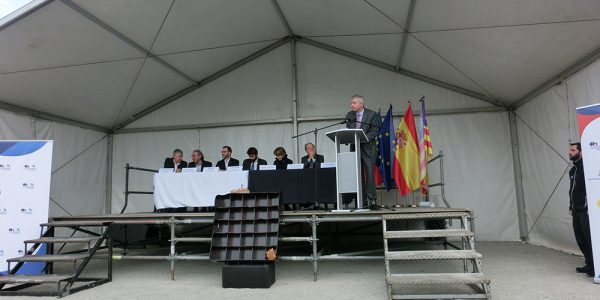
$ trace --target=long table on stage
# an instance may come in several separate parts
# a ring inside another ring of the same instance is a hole
[[[336,204],[336,178],[335,168],[318,168],[316,169],[268,170],[248,171],[206,172],[176,173],[158,173],[154,175],[154,204],[157,209],[183,207],[202,207],[214,205],[215,196],[229,194],[232,190],[246,187],[253,192],[281,192],[282,204],[300,204],[317,202],[323,204]]]
[[[202,172],[180,173],[158,173],[154,175],[154,201],[156,209],[183,207],[197,207],[214,206],[215,196],[229,194],[232,190],[248,186],[248,171],[229,171],[227,172]]]
[[[280,192],[282,204],[301,204],[317,202],[321,204],[336,204],[336,168],[314,168],[312,169],[271,170],[257,171],[250,171],[248,178],[248,187],[251,192]]]

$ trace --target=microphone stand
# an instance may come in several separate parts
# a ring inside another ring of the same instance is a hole
[[[311,210],[320,210],[329,211],[329,209],[325,208],[319,206],[318,191],[318,170],[319,168],[315,165],[314,169],[315,173],[315,189],[314,202],[310,206],[300,209],[300,211]],[[339,125],[346,124],[349,120],[343,120],[345,121],[338,122],[322,127],[296,135],[297,136],[292,136],[292,139],[296,139],[302,136],[309,135],[307,134],[314,133],[314,141],[315,149],[318,149],[317,144],[317,136],[319,131],[332,127]]]

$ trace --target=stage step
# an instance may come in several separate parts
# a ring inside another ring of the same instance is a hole
[[[5,260],[8,262],[69,262],[87,258],[90,254],[56,254],[54,255],[28,255],[20,257],[12,258]]]
[[[45,237],[41,238],[23,241],[28,244],[34,243],[46,243],[50,244],[61,243],[91,243],[96,241],[100,238],[98,237]]]
[[[112,223],[111,221],[91,220],[86,220],[88,221],[81,220],[83,221],[56,221],[48,223],[44,223],[40,224],[40,226],[45,227],[72,227],[81,226],[79,227],[86,226],[104,226],[108,225]]]
[[[385,256],[387,260],[395,261],[402,260],[443,260],[466,259],[481,259],[482,255],[473,250],[422,250],[418,251],[394,251],[386,252]]]
[[[24,284],[29,283],[33,284],[50,283],[58,283],[58,282],[70,279],[75,276],[72,275],[48,274],[42,274],[38,275],[16,275],[0,276],[0,284]]]
[[[489,284],[490,280],[481,273],[430,273],[426,274],[393,274],[386,277],[387,283],[391,285],[436,285],[443,284],[441,285],[456,284]]]
[[[396,239],[419,238],[430,238],[453,237],[469,237],[474,236],[474,233],[470,231],[462,229],[440,229],[436,230],[414,230],[392,231],[388,231],[384,232],[384,239]]]
[[[412,219],[453,219],[465,217],[469,216],[469,212],[430,212],[426,213],[402,214],[383,214],[382,217],[385,220],[398,220],[403,219],[401,220]]]

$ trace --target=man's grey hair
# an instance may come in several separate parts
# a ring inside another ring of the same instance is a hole
[[[351,100],[355,99],[364,106],[364,97],[358,94],[354,94],[351,98]]]

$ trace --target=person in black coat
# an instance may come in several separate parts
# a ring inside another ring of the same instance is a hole
[[[585,259],[585,266],[575,268],[577,273],[585,273],[591,277],[595,276],[590,226],[588,211],[588,203],[585,182],[584,167],[581,155],[581,143],[571,143],[569,150],[569,158],[573,162],[573,166],[569,172],[570,181],[569,192],[569,212],[572,217],[573,228],[576,241]]]
[[[169,158],[169,157],[166,158],[163,165],[163,168],[171,168],[176,172],[181,172],[181,168],[185,168],[189,165],[186,161],[182,160],[183,156],[183,152],[179,149],[175,149],[173,152],[173,156]]]
[[[294,162],[290,159],[289,159],[285,150],[283,147],[277,147],[274,151],[275,158],[276,158],[273,164],[275,165],[277,170],[286,169],[288,164],[292,164]]]
[[[194,150],[192,153],[192,162],[188,163],[188,168],[199,168],[199,172],[203,172],[204,168],[207,167],[212,167],[212,163],[204,160],[204,156],[202,152],[199,150]]]
[[[232,166],[239,166],[239,160],[235,159],[231,157],[232,152],[232,148],[229,146],[223,146],[221,152],[222,157],[223,159],[218,161],[216,165],[219,169],[224,171],[227,170],[227,167]]]
[[[378,125],[377,114],[372,110],[365,108],[364,98],[358,94],[351,97],[351,111],[347,113],[346,120],[350,120],[346,124],[346,128],[361,129],[369,140],[360,144],[362,169],[365,174],[362,185],[363,189],[363,207],[369,206],[371,209],[375,209],[377,206],[376,198],[377,199],[374,175],[374,165],[378,152],[376,144],[376,138],[379,130]],[[350,150],[355,151],[354,146],[356,145],[351,145]]]
[[[254,147],[250,147],[247,151],[248,159],[243,160],[243,170],[258,170],[260,169],[260,165],[267,165],[267,162],[263,159],[258,158],[258,150]]]
[[[323,164],[324,160],[324,156],[316,153],[315,146],[313,143],[306,143],[305,146],[305,150],[307,154],[307,155],[302,157],[301,159],[301,163],[303,164],[305,169],[308,168],[319,168],[322,162]]]

